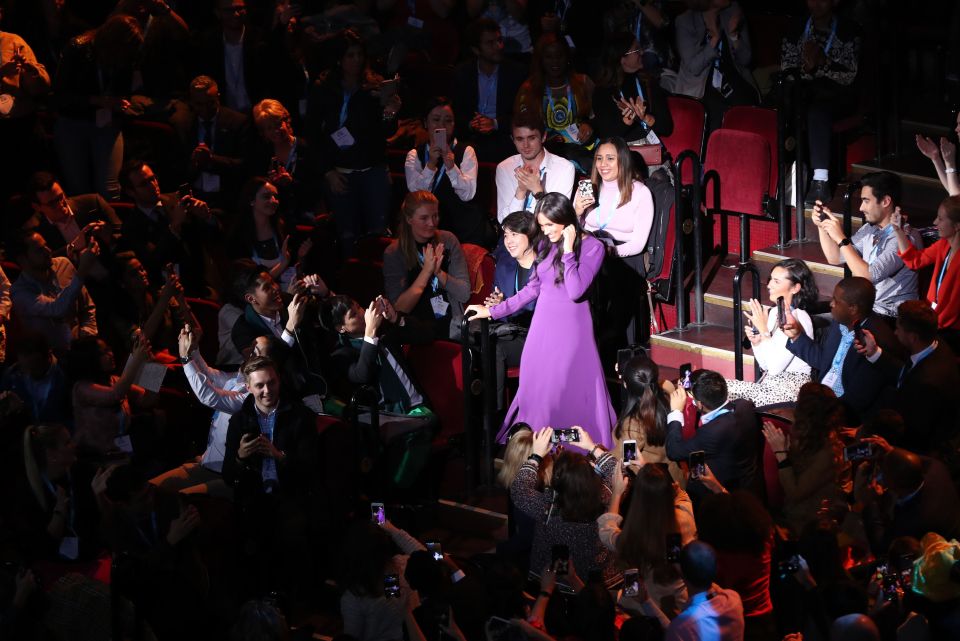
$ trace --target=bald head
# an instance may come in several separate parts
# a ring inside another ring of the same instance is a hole
[[[830,641],[880,641],[880,633],[875,623],[868,616],[861,614],[849,614],[838,618],[833,623],[830,630]]]
[[[917,454],[901,448],[894,448],[884,456],[881,462],[881,470],[883,474],[884,483],[895,496],[900,497],[913,493],[919,488],[923,481],[923,461]]]

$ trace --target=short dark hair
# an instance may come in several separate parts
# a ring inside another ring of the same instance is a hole
[[[337,332],[337,327],[343,325],[344,319],[346,314],[352,307],[354,303],[354,299],[345,295],[340,294],[332,296],[322,303],[320,307],[319,318],[321,325],[328,331],[333,332]]]
[[[424,120],[425,120],[432,110],[438,107],[449,107],[452,111],[454,110],[452,102],[447,96],[441,95],[436,95],[427,99],[423,113]],[[450,143],[453,143],[451,139]]]
[[[523,128],[527,128],[534,131],[538,131],[542,134],[545,133],[545,126],[542,117],[538,110],[526,109],[514,114],[512,122],[512,130]]]
[[[680,565],[682,574],[688,586],[699,587],[711,586],[717,575],[717,563],[716,554],[712,546],[707,543],[695,540],[689,543],[680,551]]]
[[[923,461],[917,454],[901,448],[893,448],[882,457],[880,464],[880,469],[883,475],[885,485],[892,490],[902,493],[910,492],[917,489],[923,481]]]
[[[245,295],[254,291],[261,278],[262,274],[270,272],[264,267],[251,261],[251,263],[246,265],[235,265],[238,267],[233,280],[233,293],[235,297],[245,305]]]
[[[147,164],[144,160],[137,158],[133,158],[125,162],[124,162],[119,173],[118,179],[122,190],[126,191],[134,188],[130,179],[130,174],[141,169]]]
[[[915,334],[923,343],[930,343],[936,338],[938,329],[938,316],[926,300],[910,300],[902,303],[898,306],[897,324],[905,331]]]
[[[19,263],[19,259],[25,256],[29,248],[30,239],[35,235],[39,235],[35,229],[27,229],[25,230],[18,230],[9,237],[6,244],[6,250],[8,258]]]
[[[897,206],[901,204],[902,184],[901,179],[897,174],[886,171],[869,172],[862,176],[860,180],[862,187],[870,187],[875,197],[878,201],[888,196],[891,198],[891,206]]]
[[[479,48],[480,39],[484,33],[493,32],[500,32],[501,28],[497,22],[489,18],[481,17],[469,24],[465,33],[467,45],[472,48]]]
[[[721,406],[728,399],[728,392],[725,380],[719,373],[711,370],[697,370],[691,375],[692,394],[695,399],[704,405],[707,410],[711,411]]]
[[[861,315],[866,316],[870,314],[874,305],[876,294],[876,290],[873,284],[869,279],[855,276],[851,276],[841,280],[837,285],[840,290],[842,299],[849,305],[856,306]]]
[[[28,193],[31,202],[39,203],[38,193],[50,191],[57,181],[55,176],[51,172],[43,171],[39,171],[32,174],[29,184]]]

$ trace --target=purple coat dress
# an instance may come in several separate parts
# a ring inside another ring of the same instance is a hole
[[[563,429],[578,424],[587,430],[595,442],[609,447],[611,443],[611,429],[616,421],[596,347],[590,307],[586,295],[603,262],[605,251],[603,243],[590,235],[582,240],[579,262],[572,252],[563,255],[564,281],[559,285],[555,284],[556,271],[552,263],[557,248],[553,248],[545,259],[537,265],[527,284],[515,295],[490,309],[492,319],[498,320],[513,314],[536,298],[536,306],[521,357],[519,389],[507,413],[498,439],[502,442],[510,425],[516,422],[527,422],[535,431],[546,426]]]

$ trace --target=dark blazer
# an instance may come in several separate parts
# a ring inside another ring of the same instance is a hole
[[[135,206],[123,222],[120,247],[125,250],[132,250],[143,264],[154,287],[160,287],[165,283],[161,272],[167,263],[180,264],[180,277],[188,295],[206,294],[204,275],[204,243],[218,232],[218,226],[213,218],[209,221],[202,221],[188,215],[182,226],[179,239],[170,229],[168,220],[154,221]],[[160,205],[164,212],[171,212],[178,202],[178,196],[175,192],[160,195]]]
[[[245,86],[252,105],[267,96],[270,74],[268,48],[261,32],[254,26],[248,24],[244,35],[243,46],[243,61]],[[191,59],[194,63],[191,76],[208,75],[216,81],[222,95],[226,96],[227,88],[225,68],[223,29],[219,25],[200,34],[193,43],[194,54]]]
[[[519,268],[519,264],[506,250],[501,244],[493,251],[496,262],[494,277],[494,284],[503,294],[505,299],[509,298],[517,293],[517,279]],[[529,327],[531,316],[536,306],[536,298],[522,309],[524,310],[513,315],[509,320]],[[536,268],[535,264],[531,269],[531,277]]]
[[[903,359],[885,349],[874,365],[886,379],[891,388],[882,396],[880,407],[894,409],[904,418],[905,432],[898,445],[912,451],[933,454],[958,432],[958,404],[955,396],[960,388],[960,378],[954,354],[945,343],[940,342],[935,350],[915,366],[906,371],[900,383],[902,369],[911,363],[909,358]]]
[[[885,384],[885,378],[879,369],[874,367],[851,346],[843,362],[841,380],[844,390],[842,400],[848,411],[848,418],[858,424],[861,419],[874,411]],[[802,332],[795,341],[787,341],[786,348],[819,372],[819,380],[826,376],[831,367],[834,356],[841,342],[841,332],[838,323],[832,319],[830,325],[823,333],[819,341],[815,342]],[[861,327],[870,331],[884,351],[890,350],[898,355],[902,352],[902,348],[887,324],[872,314],[861,322]]]
[[[248,348],[255,339],[261,336],[273,337],[274,335],[271,330],[249,304],[247,304],[242,315],[238,317],[231,331],[231,338],[237,350],[242,353],[244,349]],[[288,312],[284,306],[280,311],[281,323],[285,324],[288,318]]]
[[[236,194],[246,176],[247,163],[246,159],[251,156],[250,119],[245,115],[222,105],[217,115],[213,141],[211,164],[207,171],[221,176],[220,193],[230,197]],[[180,106],[171,117],[170,124],[177,133],[181,146],[181,153],[185,168],[191,168],[190,158],[200,139],[199,120],[190,109]],[[188,169],[187,178],[192,181],[198,176],[199,172]]]
[[[478,136],[469,129],[469,123],[479,108],[479,93],[477,60],[473,58],[457,66],[454,71],[452,99],[457,123],[457,137],[466,141]],[[499,66],[497,82],[497,133],[510,137],[512,129],[513,106],[516,95],[528,72],[520,65],[505,59]]]
[[[120,226],[121,222],[114,209],[98,194],[84,194],[68,198],[68,204],[80,229],[91,222],[100,221],[113,225]],[[47,220],[42,214],[35,214],[28,226],[35,226],[36,232],[42,236],[55,255],[63,255],[67,242],[58,228]]]
[[[628,98],[638,98],[635,77],[640,81],[648,112],[656,119],[652,130],[661,138],[671,135],[674,125],[665,93],[657,82],[645,76],[631,76],[625,79],[620,87],[598,87],[594,90],[592,102],[594,113],[594,128],[600,139],[618,136],[629,142],[645,137],[646,133],[639,119],[635,119],[633,125],[628,126],[623,123],[622,116],[613,98],[621,94]]]
[[[740,489],[757,490],[760,478],[758,473],[760,430],[754,404],[750,400],[739,399],[727,403],[732,411],[718,416],[708,423],[698,428],[691,439],[684,440],[681,433],[683,426],[680,421],[670,421],[667,426],[666,451],[668,458],[674,461],[686,461],[692,451],[705,451],[705,461],[719,481],[729,490]],[[686,487],[692,498],[698,499],[710,492],[697,480],[691,480]]]
[[[273,433],[273,444],[287,455],[285,462],[277,465],[278,485],[277,492],[288,497],[302,497],[315,494],[319,477],[319,443],[316,416],[299,401],[287,398],[282,392]],[[234,487],[237,500],[247,499],[264,492],[261,470],[263,458],[257,454],[242,462],[237,456],[242,437],[247,434],[260,435],[260,429],[253,395],[247,397],[241,409],[231,417],[228,429],[223,470],[223,476],[226,482]]]

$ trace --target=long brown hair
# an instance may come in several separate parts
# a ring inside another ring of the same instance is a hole
[[[620,137],[609,137],[598,144],[594,153],[595,157],[591,174],[591,179],[595,192],[599,194],[601,180],[597,165],[596,158],[600,153],[602,146],[608,144],[614,146],[617,155],[618,167],[617,185],[620,196],[620,200],[617,208],[622,207],[631,201],[634,181],[639,180],[634,167],[631,153],[625,141]]]
[[[629,567],[652,567],[658,583],[669,579],[676,571],[666,560],[666,536],[680,532],[675,509],[676,488],[669,474],[662,465],[650,464],[640,469],[631,488],[631,498],[620,536],[617,541],[617,555]]]
[[[406,267],[409,270],[413,269],[419,264],[417,243],[413,236],[412,230],[408,221],[417,211],[420,207],[430,204],[438,205],[438,200],[434,194],[425,190],[418,190],[407,194],[403,201],[398,222],[398,245]],[[439,242],[439,234],[436,234],[429,244],[436,246]]]
[[[555,499],[559,514],[564,521],[583,523],[593,521],[603,512],[603,484],[586,456],[565,450],[555,458],[551,486],[555,493]]]
[[[798,393],[794,423],[791,431],[790,454],[793,461],[808,461],[825,448],[830,447],[834,452],[835,458],[840,459],[840,443],[837,431],[843,425],[844,413],[842,403],[835,395],[831,388],[816,382],[808,382],[801,387]]]
[[[661,446],[665,444],[666,424],[666,404],[665,394],[659,385],[659,368],[649,357],[640,355],[628,360],[620,374],[627,392],[623,408],[613,432],[615,440],[620,441],[625,437],[629,437],[625,429],[628,423],[636,420],[644,432],[646,445]]]

